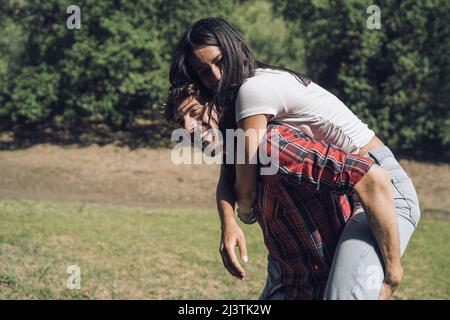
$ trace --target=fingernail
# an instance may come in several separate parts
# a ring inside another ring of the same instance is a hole
[[[247,264],[248,260],[248,256],[243,256],[243,262],[244,260]]]

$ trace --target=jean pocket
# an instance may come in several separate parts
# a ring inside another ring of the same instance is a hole
[[[398,201],[399,204],[403,204],[404,207],[411,209],[411,204],[407,201],[408,199],[406,190],[404,186],[404,185],[409,181],[405,179],[403,180],[397,180],[391,179],[391,181],[393,188],[394,198],[396,202],[396,207]],[[399,201],[396,200],[402,200],[405,202]]]
[[[393,185],[394,199],[398,215],[402,215],[412,223],[415,227],[419,221],[420,217],[420,209],[418,200],[416,192],[412,183],[411,179],[407,178],[409,179],[404,179],[395,181],[391,180]]]

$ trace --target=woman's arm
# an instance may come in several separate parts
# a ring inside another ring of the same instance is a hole
[[[243,213],[250,211],[256,198],[256,194],[258,173],[258,166],[256,161],[258,152],[258,148],[266,132],[268,120],[269,116],[261,114],[248,117],[243,119],[238,122],[238,128],[243,130],[245,134],[245,142],[244,146],[245,162],[244,164],[236,163],[236,175],[235,192],[240,212]],[[236,150],[242,150],[239,145]]]

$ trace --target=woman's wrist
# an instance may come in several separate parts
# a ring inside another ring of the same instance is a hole
[[[237,214],[241,221],[245,223],[246,224],[252,224],[256,222],[256,218],[253,211],[253,208],[250,208],[250,210],[246,212],[245,212],[239,209],[242,209],[240,208],[237,209]]]
[[[252,207],[248,208],[246,208],[238,207],[237,212],[238,214],[243,215],[248,215],[253,213],[253,209]]]
[[[239,201],[238,204],[238,208],[241,213],[249,213],[252,209],[252,207],[253,203],[249,201]]]

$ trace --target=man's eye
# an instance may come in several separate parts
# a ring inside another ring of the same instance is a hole
[[[190,112],[191,117],[193,115],[199,114],[199,113],[201,109],[202,108],[197,107],[196,108],[192,108]]]

